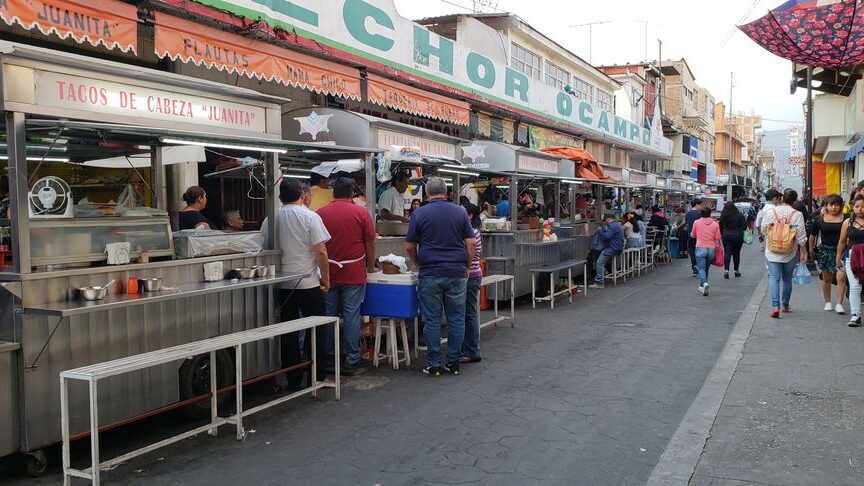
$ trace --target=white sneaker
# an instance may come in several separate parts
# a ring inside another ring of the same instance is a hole
[[[836,304],[835,308],[834,309],[836,313],[840,315],[844,315],[845,313],[845,309],[843,305],[841,304]]]
[[[833,305],[829,302],[826,302],[824,308],[825,311],[830,311],[834,309]]]
[[[706,282],[702,288],[702,295],[704,296],[708,296],[709,294],[709,284]]]
[[[697,288],[697,290],[699,293],[704,295],[704,287],[701,285],[700,284]]]

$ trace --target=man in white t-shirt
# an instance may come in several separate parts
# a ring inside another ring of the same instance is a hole
[[[408,222],[409,220],[405,215],[405,203],[404,194],[408,187],[409,174],[402,172],[397,172],[393,177],[390,188],[383,192],[380,197],[378,202],[379,216],[383,221]]]
[[[286,283],[279,291],[277,306],[281,306],[280,320],[284,321],[313,316],[326,316],[326,294],[329,289],[329,264],[325,243],[330,240],[330,236],[320,217],[303,205],[303,185],[296,179],[284,178],[280,185],[280,199],[283,205],[276,212],[276,236],[281,250],[280,269],[283,274],[307,275],[300,280]],[[282,367],[289,367],[301,362],[299,333],[284,335],[281,341]],[[316,330],[319,380],[323,380],[326,360],[325,349],[326,330],[320,326]],[[288,386],[295,388],[301,385],[303,370],[288,373]],[[306,338],[304,347],[308,356],[312,341]],[[267,241],[266,226],[263,240]]]

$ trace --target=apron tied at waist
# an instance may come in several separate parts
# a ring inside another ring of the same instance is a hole
[[[362,261],[366,259],[366,254],[358,258],[350,260],[336,261],[328,258],[329,263],[336,265],[340,269],[344,268],[344,266]]]

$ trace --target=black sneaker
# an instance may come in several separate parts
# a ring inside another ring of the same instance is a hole
[[[441,369],[442,368],[438,367],[427,366],[422,369],[423,373],[428,375],[431,377],[439,377],[441,374]]]
[[[461,374],[460,365],[459,363],[449,363],[444,366],[444,370],[452,375],[459,375]]]
[[[371,368],[372,364],[369,360],[363,359],[361,358],[360,360],[354,363],[346,363],[343,370],[346,375],[355,375]]]

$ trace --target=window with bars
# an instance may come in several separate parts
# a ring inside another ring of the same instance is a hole
[[[605,111],[612,111],[612,95],[598,88],[596,91],[596,106],[601,109]]]
[[[572,86],[575,92],[575,97],[581,100],[586,101],[589,103],[593,103],[594,97],[594,87],[589,83],[573,75],[573,81]]]
[[[541,80],[542,62],[542,58],[538,55],[515,43],[511,43],[511,67],[515,70],[520,72],[531,78]]]
[[[562,90],[564,86],[570,84],[570,74],[557,65],[547,60],[545,64],[545,83],[555,87]]]

